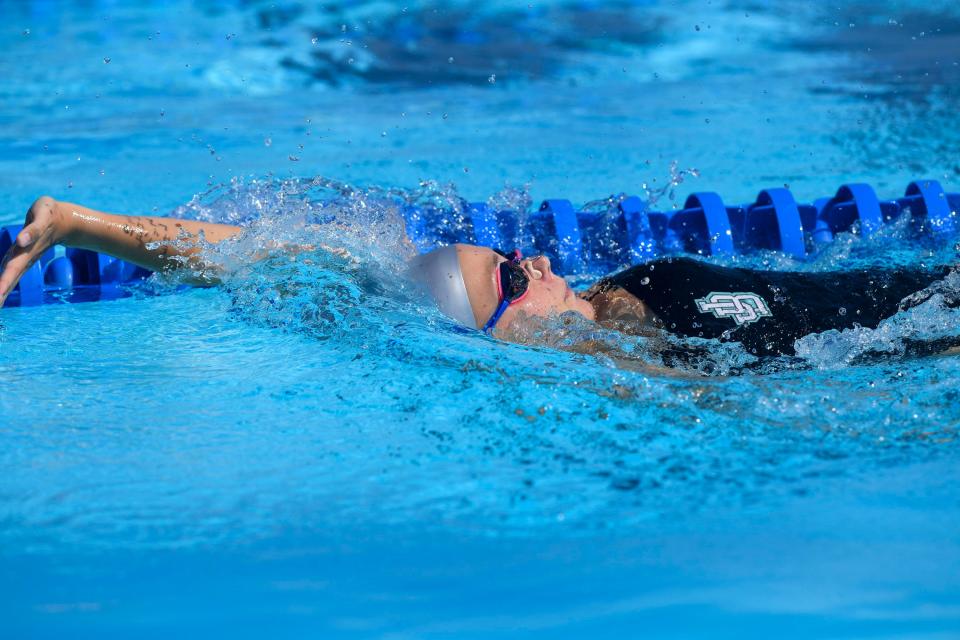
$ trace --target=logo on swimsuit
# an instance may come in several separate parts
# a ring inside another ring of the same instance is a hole
[[[711,313],[718,318],[732,318],[737,325],[749,324],[758,320],[762,317],[773,316],[763,298],[753,292],[710,292],[707,296],[695,300],[698,310],[702,313]]]

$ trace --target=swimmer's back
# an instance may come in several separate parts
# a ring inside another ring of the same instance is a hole
[[[621,287],[645,303],[668,331],[681,335],[741,342],[753,355],[793,355],[795,340],[807,334],[861,326],[873,328],[900,309],[902,299],[945,277],[949,267],[874,269],[827,272],[778,272],[719,266],[688,258],[667,258],[633,267],[602,280],[602,288]]]

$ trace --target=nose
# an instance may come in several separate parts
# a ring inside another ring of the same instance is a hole
[[[550,259],[544,255],[539,255],[530,258],[526,261],[528,268],[532,276],[538,278],[553,277]]]

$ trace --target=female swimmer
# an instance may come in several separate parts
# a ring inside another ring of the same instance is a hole
[[[810,333],[857,326],[876,327],[883,319],[919,301],[915,294],[948,274],[948,267],[879,269],[812,273],[762,271],[718,266],[687,258],[666,258],[632,267],[601,280],[583,294],[574,293],[564,279],[552,272],[550,260],[543,255],[525,259],[486,248],[462,244],[444,247],[412,259],[410,274],[429,288],[442,312],[462,324],[510,340],[525,318],[572,312],[621,331],[638,333],[656,326],[679,335],[739,342],[756,356],[793,354],[795,340]],[[195,285],[215,284],[215,277],[204,271],[198,239],[214,244],[243,232],[243,227],[159,217],[112,215],[42,196],[28,211],[23,229],[4,259],[0,280],[0,306],[28,267],[55,243],[106,253],[155,271],[169,271],[187,266]]]

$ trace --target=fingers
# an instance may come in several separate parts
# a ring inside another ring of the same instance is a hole
[[[19,247],[11,247],[4,259],[0,271],[0,308],[13,289],[31,263],[31,254]]]
[[[18,242],[10,247],[0,266],[0,307],[15,287],[23,275],[41,255],[43,251],[38,251],[36,243],[31,239],[31,247],[19,246],[22,233],[18,235]]]
[[[15,241],[15,246],[26,249],[30,247],[36,243],[38,239],[46,235],[49,236],[51,231],[50,226],[45,220],[35,220],[24,226],[18,234]]]
[[[23,228],[17,236],[16,239],[16,244],[18,247],[25,248],[29,247],[35,239],[35,234],[30,228],[36,225],[30,225]]]
[[[48,196],[42,196],[32,204],[26,216],[25,224],[16,239],[16,245],[23,248],[27,248],[37,241],[41,236],[51,228],[54,208],[56,201]]]
[[[26,271],[39,257],[50,243],[51,227],[50,221],[55,201],[47,196],[43,196],[33,203],[26,216],[26,223],[5,255],[0,266],[0,308]]]

